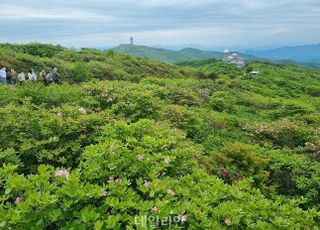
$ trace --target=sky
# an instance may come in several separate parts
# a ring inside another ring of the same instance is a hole
[[[217,48],[221,49],[237,47],[241,48],[272,47],[320,43],[320,0],[184,0],[51,0],[0,0],[0,42],[12,42],[17,43],[40,42],[58,44],[70,47],[111,47],[124,43],[129,43],[129,39],[132,35],[136,44],[155,46],[198,46],[208,48]]]

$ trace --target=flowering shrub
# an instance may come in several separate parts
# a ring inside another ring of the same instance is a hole
[[[173,132],[169,132],[160,128],[164,126],[147,120],[140,120],[140,121],[128,127],[125,123],[117,123],[112,126],[105,127],[103,134],[109,138],[103,141],[103,145],[89,146],[87,152],[82,156],[86,159],[82,164],[84,168],[82,170],[88,179],[102,178],[102,183],[108,176],[119,177],[124,174],[130,179],[142,177],[143,181],[162,176],[168,176],[172,177],[181,175],[192,171],[194,162],[191,160],[199,154],[200,150],[195,147],[190,147],[187,142],[182,142],[184,137],[183,133]]]
[[[16,167],[8,165],[0,169],[0,178],[6,189],[1,197],[5,205],[0,205],[1,226],[6,229],[30,228],[47,228],[106,229],[141,228],[143,223],[137,221],[137,217],[154,216],[154,221],[158,218],[162,220],[171,215],[177,220],[176,225],[183,228],[225,228],[229,226],[236,228],[245,228],[251,226],[258,228],[279,228],[285,226],[285,228],[310,228],[314,225],[313,218],[317,215],[315,211],[304,212],[300,209],[268,201],[257,191],[251,190],[247,183],[243,182],[230,187],[225,185],[219,180],[204,173],[199,170],[191,175],[185,175],[177,179],[165,177],[153,180],[148,188],[140,184],[139,180],[135,183],[124,178],[100,185],[90,183],[82,179],[79,171],[73,171],[68,178],[56,176],[52,167],[44,166],[39,166],[37,174],[31,175],[27,178],[14,172]],[[164,191],[169,187],[173,187],[176,191],[175,195],[168,194]],[[162,222],[153,222],[148,221],[146,225],[160,227]]]
[[[292,147],[303,146],[310,138],[312,130],[302,124],[297,123],[284,119],[286,120],[281,120],[274,122],[270,124],[262,124],[255,127],[252,131],[252,136],[256,139],[264,141],[270,141],[275,145]]]
[[[266,169],[268,164],[268,159],[258,156],[257,152],[261,151],[257,146],[240,143],[233,143],[214,153],[210,156],[215,163],[218,164],[219,168],[217,171],[218,175],[227,182],[231,183],[237,180],[240,180],[246,177],[252,177],[257,187],[263,188],[263,183],[267,181],[269,174]]]
[[[84,113],[84,108],[71,106],[66,106],[49,110],[31,104],[27,102],[23,105],[17,106],[12,104],[0,109],[0,117],[3,121],[0,129],[1,149],[4,149],[6,154],[0,160],[1,163],[18,163],[21,168],[22,172],[31,172],[35,171],[39,163],[49,163],[55,166],[65,166],[67,167],[76,166],[78,160],[77,156],[81,155],[83,147],[96,142],[95,139],[99,131],[99,127],[104,123],[103,118],[107,118],[108,114],[104,112],[96,113]],[[9,119],[6,119],[9,114],[16,114]]]
[[[1,197],[5,205],[0,207],[2,226],[7,229],[24,227],[51,228],[81,228],[120,229],[126,227],[140,227],[144,223],[138,222],[139,218],[155,216],[147,219],[146,225],[160,227],[162,222],[156,222],[156,217],[164,220],[169,217],[175,218],[177,226],[187,228],[191,227],[200,228],[246,227],[251,226],[259,227],[302,226],[312,226],[313,220],[316,215],[315,211],[304,212],[298,208],[290,207],[290,213],[287,206],[265,199],[258,191],[251,188],[249,183],[244,180],[231,186],[226,185],[214,176],[207,174],[202,168],[203,157],[201,148],[189,142],[185,137],[184,133],[177,130],[172,130],[168,125],[154,122],[149,120],[142,120],[129,125],[124,122],[115,122],[102,128],[98,144],[88,146],[83,155],[79,156],[80,160],[79,169],[54,168],[50,166],[39,165],[38,170],[28,176],[17,174],[18,167],[11,164],[3,166],[0,171],[0,178],[4,190]],[[249,213],[254,215],[248,219]],[[280,214],[277,210],[282,210]]]

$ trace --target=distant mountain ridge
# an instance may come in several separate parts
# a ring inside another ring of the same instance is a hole
[[[247,54],[252,55],[259,58],[264,58],[274,60],[289,60],[298,62],[303,63],[320,63],[320,44],[317,44],[313,45],[291,46],[277,48],[263,51],[249,50],[244,54]]]
[[[129,55],[151,59],[173,64],[189,61],[193,61],[209,59],[215,58],[218,59],[222,59],[224,54],[225,53],[214,51],[207,51],[195,48],[184,48],[180,50],[175,50],[137,45],[122,44],[114,48],[110,49],[116,52]],[[311,45],[287,47],[282,47],[263,51],[255,50],[249,50],[242,53],[236,52],[247,60],[250,61],[254,60],[267,61],[286,64],[300,64],[311,67],[320,69],[320,44],[318,45]]]
[[[189,61],[205,59],[212,58],[223,58],[223,52],[209,51],[204,51],[199,49],[191,48],[185,48],[177,51],[166,49],[156,48],[145,46],[134,45],[122,44],[112,49],[112,50],[120,53],[125,54],[152,59],[161,61],[169,63],[176,63],[185,61],[189,60]]]

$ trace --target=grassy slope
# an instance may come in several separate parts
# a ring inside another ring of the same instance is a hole
[[[164,49],[153,48],[145,46],[129,45],[121,45],[112,49],[115,51],[121,53],[135,56],[148,58],[161,61],[168,63],[175,63],[190,60],[194,60],[205,59],[214,57],[218,58],[222,58],[223,54],[218,52],[204,51],[196,49],[189,48],[180,50],[179,51],[175,51]]]
[[[12,67],[19,71],[27,71],[31,67],[38,71],[44,69],[49,72],[55,66],[58,68],[63,80],[70,82],[79,82],[93,78],[101,80],[114,79],[126,79],[144,76],[171,77],[184,77],[181,68],[174,67],[160,62],[118,54],[112,51],[100,51],[92,49],[83,49],[79,52],[75,50],[66,49],[64,50],[52,51],[56,48],[49,47],[31,48],[26,52],[21,52],[22,48],[20,50],[14,46],[5,46],[5,48],[0,49],[0,64],[5,66],[10,69]],[[46,53],[46,55],[41,55],[41,52]],[[79,73],[83,71],[83,75]],[[37,55],[32,55],[33,53]]]
[[[249,65],[263,74],[253,79],[245,76],[243,71],[215,60],[187,63],[179,67],[113,53],[90,50],[79,52],[68,50],[55,52],[51,57],[39,57],[1,49],[1,61],[18,69],[35,67],[39,70],[48,66],[58,65],[63,75],[65,85],[44,87],[40,84],[26,84],[22,86],[0,86],[0,120],[0,163],[5,165],[0,168],[1,190],[0,220],[4,229],[32,228],[81,228],[88,229],[94,226],[116,229],[134,225],[134,217],[144,215],[188,215],[188,223],[178,224],[185,228],[209,229],[240,228],[269,229],[310,228],[319,224],[319,189],[320,166],[317,154],[320,147],[319,131],[320,125],[320,71],[302,67],[255,62]],[[67,168],[73,175],[67,180],[53,176],[56,168]],[[197,78],[197,76],[206,77],[211,71],[220,75],[214,80]],[[18,205],[13,202],[18,196],[23,200]],[[151,207],[158,207],[159,213],[150,212]],[[120,180],[108,182],[110,175]],[[168,189],[174,190],[174,195],[167,194]],[[66,84],[77,80],[80,84]]]

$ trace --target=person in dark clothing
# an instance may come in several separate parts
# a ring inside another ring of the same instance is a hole
[[[42,70],[40,73],[40,77],[41,77],[44,84],[45,85],[49,85],[50,82],[49,79],[48,75],[45,70]]]
[[[17,83],[17,72],[13,69],[15,68],[11,68],[10,73],[11,80],[10,83],[14,85]]]
[[[8,70],[6,70],[6,78],[7,84],[10,84],[11,82],[11,72]]]
[[[58,72],[57,73],[57,68],[56,67],[52,70],[51,75],[52,79],[55,84],[61,84],[60,78]]]

